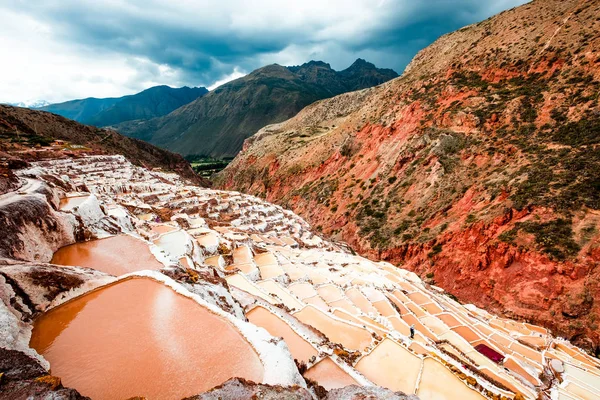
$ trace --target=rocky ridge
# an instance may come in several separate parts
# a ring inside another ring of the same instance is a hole
[[[124,155],[135,164],[151,168],[158,168],[168,171],[175,171],[188,180],[199,184],[208,185],[209,183],[199,177],[192,169],[188,162],[179,155],[156,147],[142,141],[125,137],[113,130],[87,126],[51,113],[23,108],[0,105],[0,194],[14,188],[18,183],[12,171],[25,166],[28,161],[62,158],[73,158],[96,154],[117,154]]]

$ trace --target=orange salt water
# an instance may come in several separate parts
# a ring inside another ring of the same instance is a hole
[[[144,396],[150,399],[178,399],[205,391],[233,377],[242,377],[261,383],[264,371],[259,358],[251,346],[231,323],[190,299],[178,294],[163,284],[147,278],[124,280],[111,286],[86,294],[47,312],[35,321],[30,345],[50,362],[52,374],[61,377],[63,384],[78,389],[83,395],[98,399],[123,399],[135,396]]]
[[[67,197],[60,199],[59,209],[62,210],[71,210],[76,207],[80,205],[91,196],[87,195],[82,195],[84,196],[79,196]]]
[[[320,361],[308,370],[304,375],[307,378],[316,381],[319,385],[323,386],[326,390],[330,390],[351,385],[356,385],[359,383],[328,357]]]
[[[318,353],[316,349],[297,333],[284,321],[274,314],[262,307],[256,307],[249,312],[246,316],[250,322],[267,330],[272,335],[276,337],[282,337],[286,343],[294,359],[306,362],[313,356],[317,356]]]
[[[108,238],[72,244],[61,248],[53,255],[51,263],[61,265],[81,266],[91,268],[117,276],[135,271],[146,270],[157,270],[163,268],[163,265],[157,261],[150,251],[148,245],[142,241],[131,236],[125,235],[121,235]]]
[[[165,224],[162,224],[158,225],[152,226],[152,232],[160,235],[166,233],[171,232],[177,229],[176,227],[169,225]]]

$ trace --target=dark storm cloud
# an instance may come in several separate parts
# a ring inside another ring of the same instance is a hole
[[[382,67],[393,68],[400,73],[416,52],[443,34],[525,2],[521,0],[482,1],[478,0],[432,0],[428,1],[404,0],[312,1],[293,2],[268,0],[248,2],[239,0],[205,1],[181,0],[177,2],[162,0],[129,1],[47,0],[42,2],[9,0],[8,7],[20,13],[27,14],[49,26],[54,38],[76,47],[83,57],[100,58],[105,54],[119,53],[128,58],[134,57],[146,59],[155,64],[167,66],[178,72],[181,79],[191,84],[209,85],[231,73],[234,69],[249,71],[269,62],[299,63],[315,58],[330,62],[335,69],[346,68],[356,57],[363,57]],[[147,64],[143,74],[153,73]]]

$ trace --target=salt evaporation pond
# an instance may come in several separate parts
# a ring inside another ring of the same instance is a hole
[[[317,350],[297,333],[285,322],[277,316],[266,309],[262,307],[256,307],[247,314],[248,320],[255,325],[262,327],[268,331],[273,336],[278,337],[282,337],[286,343],[293,357],[299,361],[308,362],[311,357],[319,355]]]
[[[80,205],[87,200],[90,196],[88,195],[84,195],[80,196],[77,196],[67,197],[60,199],[59,209],[64,211],[71,210],[76,207]]]
[[[169,253],[173,256],[178,257],[185,255],[187,251],[188,238],[184,231],[179,230],[164,234],[154,241],[154,243]]]
[[[60,248],[52,257],[51,263],[61,265],[79,266],[91,268],[117,276],[127,273],[143,270],[158,270],[164,267],[151,253],[147,244],[140,240],[128,235],[120,235],[103,239],[77,243]]]
[[[305,378],[312,379],[327,390],[331,390],[345,387],[346,386],[359,384],[352,377],[327,356],[312,367],[304,374]]]
[[[79,297],[45,313],[35,321],[30,345],[50,362],[52,375],[61,377],[63,385],[76,388],[84,395],[96,399],[123,399],[135,396],[144,396],[150,399],[178,399],[205,391],[233,377],[241,377],[258,382],[262,381],[264,369],[254,349],[231,323],[190,299],[178,294],[170,288],[149,278],[137,278],[126,280]]]

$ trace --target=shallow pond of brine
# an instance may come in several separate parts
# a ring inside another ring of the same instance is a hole
[[[131,236],[125,235],[120,235],[102,239],[77,243],[60,248],[52,257],[51,263],[61,265],[79,266],[91,268],[117,276],[127,273],[144,270],[158,270],[164,267],[151,253],[148,244]]]
[[[149,278],[137,278],[123,281],[79,297],[45,313],[35,321],[30,345],[50,362],[52,375],[61,377],[63,384],[95,399],[123,399],[135,396],[144,396],[150,399],[178,399],[205,391],[233,377],[241,377],[258,382],[262,381],[264,371],[258,355],[237,329],[228,321],[190,299],[178,294],[170,288]]]

